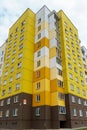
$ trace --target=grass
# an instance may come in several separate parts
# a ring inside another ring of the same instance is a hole
[[[87,128],[83,128],[81,129],[77,129],[80,130],[87,130]]]

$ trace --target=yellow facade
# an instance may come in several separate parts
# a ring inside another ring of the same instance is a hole
[[[65,94],[68,94],[69,93],[74,95],[77,96],[84,98],[86,98],[86,93],[84,94],[82,94],[82,91],[86,92],[85,80],[84,79],[84,68],[83,66],[81,53],[80,48],[80,43],[78,35],[78,31],[72,23],[64,13],[61,9],[58,13],[58,15],[60,18],[59,23],[60,35],[60,39],[62,54],[62,60],[63,72],[63,76],[65,88]],[[77,92],[77,86],[80,90],[80,93]],[[71,90],[70,85],[73,85],[73,87]],[[82,72],[83,76],[80,75],[80,72]],[[83,81],[84,85],[82,85],[81,81],[82,83]],[[79,81],[76,81],[77,80]]]
[[[38,42],[34,44],[34,49],[35,53],[38,49],[40,49],[45,46],[48,47],[49,47],[49,40],[45,37],[43,38]],[[39,42],[40,44],[38,48],[38,46]]]
[[[42,79],[47,78],[45,79],[50,79],[50,69],[46,67],[44,67],[34,72],[34,82],[35,82]],[[39,71],[40,75],[38,78],[37,74]]]
[[[50,92],[46,91],[45,91],[38,93],[34,94],[33,95],[33,99],[32,104],[33,106],[37,106],[50,105]],[[38,102],[36,101],[36,97],[39,93],[40,96],[40,101]]]
[[[35,26],[35,14],[29,9],[27,9],[24,13],[16,22],[10,29],[9,32],[8,41],[5,58],[4,70],[3,71],[2,80],[3,86],[2,84],[1,90],[2,90],[0,95],[0,99],[7,97],[23,92],[30,94],[32,94],[32,87],[33,77],[34,59],[34,44]],[[11,87],[11,92],[9,92],[9,87]],[[3,89],[6,92],[4,93],[3,94]],[[16,88],[16,86],[18,87],[20,88]]]

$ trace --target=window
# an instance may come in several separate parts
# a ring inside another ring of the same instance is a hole
[[[22,58],[22,54],[23,55],[21,52],[19,55],[18,53],[18,58]]]
[[[81,118],[83,115],[83,114],[82,110],[79,110],[79,114]]]
[[[16,85],[16,90],[19,90],[20,88],[20,84],[18,82]]]
[[[19,79],[21,77],[21,73],[20,72],[16,74],[16,79]]]
[[[9,47],[8,50],[8,52],[11,51],[11,47]]]
[[[87,118],[87,111],[85,111],[85,115]]]
[[[36,102],[40,102],[40,95],[36,95]]]
[[[20,37],[20,41],[22,41],[24,39],[24,35],[23,35]]]
[[[16,54],[16,50],[13,50],[13,55]]]
[[[72,29],[70,27],[70,31],[72,34]]]
[[[25,21],[26,20],[22,21],[21,26],[25,25]]]
[[[67,26],[67,24],[64,20],[64,25]]]
[[[75,55],[75,51],[73,50],[72,49],[72,54]]]
[[[78,82],[78,77],[77,78],[76,76],[75,81]]]
[[[69,78],[72,79],[73,79],[73,76],[70,72],[69,74]]]
[[[78,66],[81,68],[82,68],[82,66],[79,62]]]
[[[3,111],[0,111],[0,117],[4,116],[3,115]]]
[[[8,75],[8,71],[6,71],[4,75],[7,76]]]
[[[77,68],[75,67],[74,67],[74,72],[78,73],[77,72]]]
[[[84,101],[84,106],[87,106],[87,100]]]
[[[58,93],[58,98],[61,100],[65,100],[65,95],[63,93],[59,92]]]
[[[36,108],[36,116],[40,116],[40,108],[38,108],[40,107]]]
[[[75,109],[73,109],[73,116],[77,116],[77,110]]]
[[[2,90],[2,96],[4,96],[6,92],[6,90]]]
[[[17,64],[17,68],[20,68],[22,66],[22,62],[20,62]]]
[[[81,82],[82,86],[84,86],[84,81],[82,79]]]
[[[66,41],[69,42],[69,38],[67,37],[66,36]]]
[[[79,97],[78,102],[78,104],[81,104],[81,99]]]
[[[6,79],[5,81],[4,79],[3,85],[6,85],[7,83]]]
[[[69,51],[70,49],[69,45],[67,45],[66,43],[66,47]]]
[[[4,100],[3,100],[1,101],[0,102],[0,106],[4,106]]]
[[[86,96],[86,94],[85,90],[82,90],[82,95],[85,96]]]
[[[75,103],[75,98],[76,97],[72,96],[72,102]]]
[[[38,34],[38,39],[42,38],[41,37],[41,33]]]
[[[73,40],[73,36],[71,35],[70,34],[70,39]]]
[[[68,34],[68,30],[66,29],[65,28],[65,33]]]
[[[13,66],[10,70],[11,74],[14,70],[14,69]]]
[[[18,35],[16,34],[14,37],[14,39],[17,39]]]
[[[14,103],[17,103],[18,101],[18,96],[15,96],[14,99]]]
[[[7,104],[10,104],[11,100],[9,97],[7,100]]]
[[[74,91],[74,85],[72,84],[70,84],[70,90]]]
[[[78,54],[78,60],[81,60],[80,56]]]
[[[80,76],[83,76],[83,74],[80,70]]]
[[[6,63],[6,67],[10,66],[9,65],[9,63]]]
[[[74,64],[76,64],[76,59],[73,59]]]
[[[39,89],[40,89],[40,82],[39,82],[36,84],[36,88]]]
[[[12,58],[12,63],[16,62],[15,61],[15,58]]]
[[[61,59],[58,57],[56,57],[56,63],[60,65],[61,65]]]
[[[41,25],[39,26],[38,27],[38,31],[42,30],[41,29]]]
[[[9,110],[6,110],[5,116],[8,117],[9,117]]]
[[[13,116],[18,116],[18,108],[14,108],[16,109],[13,109]]]
[[[26,105],[27,103],[27,99],[23,99],[23,104]]]
[[[60,80],[58,80],[58,86],[63,87],[63,82]]]
[[[8,60],[10,57],[10,55],[8,55],[7,58]]]
[[[68,68],[72,69],[72,66],[69,62],[68,64]]]
[[[9,87],[8,92],[9,93],[13,92],[12,91],[12,87]]]
[[[37,67],[39,67],[41,63],[40,59],[38,62],[37,60]]]
[[[41,23],[41,18],[38,19],[38,24]]]
[[[41,41],[37,42],[38,49],[41,45],[41,42],[39,42]]]
[[[80,88],[79,87],[76,88],[77,90],[78,95],[80,92]]]
[[[37,71],[36,73],[36,77],[39,78],[40,76],[40,71]]]
[[[10,35],[10,38],[12,38],[13,34],[12,32]]]
[[[37,53],[37,57],[39,57],[41,55],[41,51],[38,51]]]
[[[67,56],[70,60],[71,58],[70,54],[67,54]]]
[[[19,50],[23,48],[23,44],[22,43],[19,47]]]
[[[62,70],[61,70],[57,68],[57,74],[61,76],[62,76]]]
[[[15,32],[18,32],[18,26],[15,30]]]
[[[12,82],[13,81],[13,77],[10,77],[9,82]]]
[[[21,31],[22,34],[24,32],[24,28],[22,28]]]
[[[14,46],[15,47],[17,43],[15,41]]]
[[[57,107],[59,108],[59,114],[66,114],[66,108],[62,106]]]
[[[10,45],[12,42],[12,40],[10,40],[9,43]]]
[[[87,82],[87,77],[86,79],[86,84]]]

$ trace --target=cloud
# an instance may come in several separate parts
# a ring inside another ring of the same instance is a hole
[[[0,45],[4,43],[5,39],[7,39],[8,35],[8,31],[9,29],[12,25],[26,9],[29,8],[33,10],[35,12],[37,12],[44,4],[47,5],[50,10],[54,10],[59,11],[60,9],[64,10],[64,11],[68,16],[74,24],[78,29],[79,31],[79,35],[82,42],[83,43],[81,44],[86,46],[87,36],[86,37],[87,32],[86,27],[87,29],[87,25],[86,23],[87,19],[86,15],[87,17],[87,9],[86,4],[87,6],[87,0],[84,0],[84,2],[81,0],[79,0],[79,2],[75,0],[60,0],[56,1],[58,0],[53,0],[53,2],[52,2],[49,0],[24,0],[26,1],[22,0],[4,0],[0,1]]]

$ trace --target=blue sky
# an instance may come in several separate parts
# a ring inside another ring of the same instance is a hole
[[[31,8],[34,12],[37,12],[44,4],[47,5],[50,10],[54,10],[59,11],[61,9],[66,13],[73,23],[77,28],[79,32],[79,37],[81,41],[81,45],[87,46],[87,0],[56,0],[50,1],[52,0],[0,0],[0,45],[2,45],[7,38],[8,36],[9,29],[12,25],[19,17],[27,8]]]

